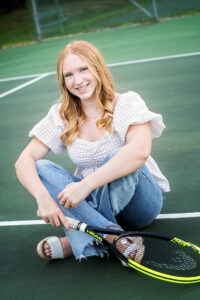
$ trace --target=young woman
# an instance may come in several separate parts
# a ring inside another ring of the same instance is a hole
[[[89,43],[84,41],[76,41],[67,45],[59,55],[57,63],[57,75],[62,94],[57,104],[53,105],[45,118],[35,125],[28,135],[34,138],[23,151],[16,163],[16,173],[21,183],[33,196],[37,202],[40,215],[46,223],[50,223],[54,226],[63,226],[66,236],[60,239],[56,237],[47,237],[38,244],[37,249],[40,256],[47,259],[64,258],[73,254],[77,259],[95,255],[102,256],[107,252],[104,247],[94,243],[94,239],[86,234],[70,229],[64,215],[73,217],[94,226],[103,227],[111,227],[119,226],[131,229],[143,228],[152,222],[160,212],[162,205],[162,192],[169,192],[169,184],[150,155],[151,151],[152,138],[159,137],[165,127],[161,115],[151,112],[138,94],[132,91],[121,94],[115,93],[113,82],[108,69],[99,51]],[[52,162],[41,159],[50,151],[59,154],[67,149],[71,159],[77,167],[74,175]],[[141,247],[141,241],[138,242],[138,250],[133,252],[131,248],[130,241],[126,241],[124,248],[129,257],[136,259]]]

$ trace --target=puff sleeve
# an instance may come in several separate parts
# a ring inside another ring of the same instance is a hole
[[[65,144],[61,141],[60,137],[65,128],[65,124],[64,123],[61,119],[59,115],[59,105],[55,104],[50,109],[47,115],[39,122],[35,125],[29,133],[29,137],[36,137],[49,148],[50,148],[50,150],[56,154],[61,154],[66,148]]]
[[[132,91],[130,91],[121,95],[117,101],[114,112],[113,117],[113,122],[114,128],[120,136],[124,143],[126,135],[129,125],[143,124],[144,123],[149,122],[152,134],[152,138],[156,138],[160,136],[165,127],[163,122],[162,115],[152,112],[148,109],[144,101],[140,96],[140,95]]]

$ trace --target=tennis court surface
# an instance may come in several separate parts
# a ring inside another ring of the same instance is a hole
[[[55,72],[57,56],[66,43],[74,39],[83,39],[91,42],[101,50],[114,78],[118,93],[133,89],[142,96],[151,110],[162,114],[167,128],[160,139],[154,140],[152,155],[171,183],[171,192],[166,194],[162,214],[147,230],[179,237],[200,245],[200,211],[199,204],[200,186],[199,181],[200,159],[200,123],[199,119],[200,103],[199,99],[200,91],[199,77],[200,63],[200,42],[199,35],[200,16],[184,17],[151,25],[114,29],[51,40],[27,46],[0,51],[1,68],[0,73],[0,114],[1,156],[0,160],[1,176],[0,182],[1,194],[0,234],[1,238],[0,257],[1,299],[49,299],[90,300],[110,299],[200,299],[200,284],[186,286],[167,283],[153,279],[127,268],[122,267],[117,259],[112,255],[108,258],[92,258],[79,262],[72,258],[61,261],[46,262],[38,257],[35,249],[38,242],[46,236],[57,235],[62,237],[62,231],[49,225],[35,224],[37,207],[34,200],[20,185],[15,175],[14,164],[21,151],[29,141],[28,134],[33,125],[43,117],[59,95]],[[69,160],[66,153],[56,156],[51,153],[46,157],[72,171],[75,167]],[[25,222],[30,220],[30,226]]]

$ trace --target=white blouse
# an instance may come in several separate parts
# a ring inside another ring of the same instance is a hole
[[[102,137],[102,138],[94,142],[90,142],[81,138],[76,138],[71,145],[67,146],[61,141],[60,137],[65,128],[65,124],[61,119],[59,115],[59,109],[61,104],[52,106],[45,118],[35,125],[29,133],[30,138],[31,137],[35,136],[56,154],[60,154],[67,149],[70,158],[77,167],[74,174],[81,179],[93,172],[99,167],[101,166],[105,158],[114,150],[126,144],[126,135],[129,125],[136,124],[142,124],[146,122],[149,122],[153,139],[154,138],[159,137],[166,126],[163,124],[162,115],[149,111],[144,101],[137,93],[131,91],[120,95],[117,99],[113,116],[113,121],[112,130],[116,132],[115,134],[106,131]],[[163,192],[168,192],[170,189],[168,181],[161,172],[154,159],[150,156],[145,163],[147,167],[157,182]]]

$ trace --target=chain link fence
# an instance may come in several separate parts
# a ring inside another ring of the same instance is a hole
[[[79,32],[99,30],[105,28],[131,24],[135,24],[145,22],[155,22],[162,18],[167,17],[180,16],[178,15],[200,13],[200,0],[136,0],[138,1],[130,0],[83,0],[30,0],[29,7],[33,16],[33,20],[35,25],[35,35],[39,40],[43,38],[58,35],[65,35]]]

